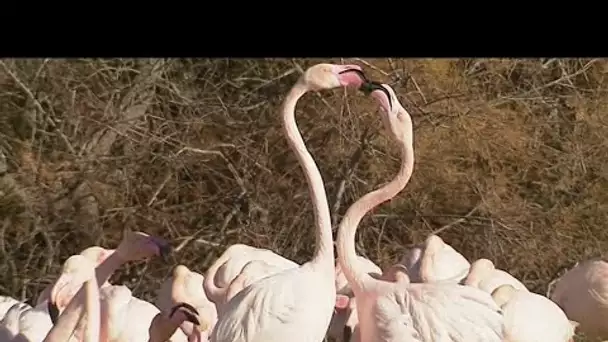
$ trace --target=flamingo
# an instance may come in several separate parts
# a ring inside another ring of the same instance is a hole
[[[531,292],[527,290],[518,289],[509,284],[504,284],[495,289],[492,293],[492,297],[502,310],[504,319],[503,326],[504,342],[534,342],[538,341],[559,342],[573,342],[574,328],[563,311],[553,302],[545,297]]]
[[[348,285],[346,295],[338,293],[336,301],[336,311],[333,317],[327,334],[338,342],[359,342],[360,340],[358,323],[359,325],[358,314],[356,308],[356,300],[353,299],[354,295]],[[386,281],[397,282],[407,282],[410,280],[405,277],[407,274],[407,270],[402,264],[395,264],[383,272],[376,272],[380,268],[368,260],[359,265],[367,268],[367,273],[374,278]],[[359,256],[360,260],[365,259]],[[345,275],[341,274],[342,278]]]
[[[10,308],[16,304],[22,303],[20,301],[12,297],[8,296],[0,296],[0,320],[4,317]]]
[[[95,269],[98,284],[106,284],[113,273],[125,263],[132,261],[137,261],[142,260],[159,255],[165,259],[170,251],[170,247],[167,242],[161,239],[142,232],[136,232],[126,231],[121,242],[115,251],[108,255]],[[48,299],[48,310],[51,315],[51,318],[54,322],[60,312],[58,303],[55,302],[55,298]],[[84,298],[84,290],[82,287],[73,297]]]
[[[32,307],[24,303],[18,303],[9,309],[0,326],[1,335],[0,341],[6,341],[7,336],[18,336],[18,339],[23,339],[29,341],[41,341],[47,334],[53,325],[49,312],[47,308],[47,303],[45,302]],[[62,267],[62,274],[55,283],[58,287],[60,296],[67,292],[73,292],[74,288],[70,285],[72,283],[79,287],[90,278],[91,269],[95,267],[90,260],[79,254],[70,257],[65,261]],[[63,281],[68,278],[72,281]]]
[[[123,285],[112,285],[101,289],[100,293],[101,301],[101,337],[103,341],[118,342],[145,342],[152,338],[149,334],[150,325],[153,323],[155,317],[161,312],[157,307],[150,303],[133,296],[131,290],[127,287]],[[177,329],[171,337],[172,341],[186,342],[188,339],[182,330]]]
[[[269,250],[250,246],[242,244],[235,244],[227,248],[224,252],[211,266],[207,271],[203,282],[203,286],[208,299],[216,305],[218,312],[221,312],[223,307],[229,301],[228,294],[230,286],[239,275],[243,273],[243,269],[249,262],[257,260],[263,261],[277,268],[272,271],[280,271],[291,268],[295,268],[299,265]],[[235,295],[239,287],[246,282],[254,282],[268,275],[267,273],[256,274],[250,270],[232,286],[230,293],[231,296]]]
[[[500,269],[496,269],[492,261],[483,258],[477,260],[471,265],[470,272],[464,280],[464,285],[472,286],[478,288],[483,291],[490,294],[500,286],[503,285],[512,285],[516,290],[528,291],[528,289],[517,279],[508,273]]]
[[[79,254],[94,262],[96,266],[100,264],[110,255],[115,251],[103,248],[99,246],[93,246],[83,250]],[[46,286],[37,297],[36,305],[39,305],[48,300],[50,297],[51,290],[54,285],[53,283]],[[71,294],[65,298],[66,302],[64,303],[68,303],[79,288],[83,284],[71,284],[72,290]],[[76,272],[79,265],[75,263],[71,268],[63,269],[69,272]],[[107,282],[101,285],[106,287],[109,283]],[[61,312],[64,307],[58,306]]]
[[[201,325],[197,318],[199,314],[195,308],[186,303],[178,303],[178,304],[160,312],[153,318],[148,331],[149,337],[148,342],[164,342],[169,341],[176,331],[178,327],[182,326],[186,321],[194,325]]]
[[[459,253],[452,247],[444,242],[439,236],[433,234],[428,237],[423,244],[408,250],[400,262],[405,266],[411,282],[427,283],[440,282],[460,283],[467,275],[471,266],[467,259]]]
[[[17,340],[30,341],[42,341],[53,325],[46,309],[46,305],[42,305],[34,307],[22,302],[17,302],[8,310],[3,318],[0,322],[0,342]]]
[[[152,304],[132,296],[130,290],[125,286],[108,285],[100,288],[101,308],[101,339],[113,341],[146,341],[148,337],[148,331],[151,321],[160,311]],[[118,247],[102,262],[95,269],[97,284],[105,284],[116,269],[126,262],[142,260],[159,255],[165,259],[170,250],[170,246],[162,239],[140,232],[126,231]],[[58,312],[57,301],[61,301],[62,296],[51,296],[48,305],[51,317],[55,322]],[[176,340],[186,341],[186,337],[181,331],[177,331],[175,336]],[[73,297],[79,302],[84,294],[82,288]]]
[[[359,320],[359,335],[361,341],[478,341],[489,342],[502,340],[501,333],[502,316],[498,307],[489,294],[472,287],[449,283],[410,283],[407,271],[403,265],[396,265],[389,280],[377,279],[357,268],[357,256],[355,248],[355,240],[356,228],[364,215],[377,205],[394,197],[405,187],[411,176],[414,164],[413,131],[411,117],[398,100],[393,89],[389,85],[370,82],[362,86],[362,90],[368,93],[379,102],[383,122],[390,136],[400,144],[402,164],[396,177],[390,182],[379,189],[366,194],[349,207],[339,226],[337,244],[338,259],[345,275],[354,292]]]
[[[298,100],[308,92],[347,86],[359,87],[365,80],[361,67],[356,65],[317,64],[307,69],[292,88],[282,106],[283,126],[291,148],[295,152],[307,178],[314,208],[317,243],[315,252],[312,260],[297,267],[284,270],[261,279],[242,290],[227,303],[212,333],[211,341],[251,342],[262,341],[283,341],[290,338],[293,342],[304,341],[320,341],[324,338],[330,322],[336,297],[335,284],[333,242],[329,209],[322,178],[312,157],[307,150],[295,121],[295,107]]]
[[[100,305],[99,290],[95,272],[96,264],[80,255],[73,255],[83,266],[83,271],[78,274],[87,277],[84,284],[85,298],[83,317],[86,317],[86,322],[81,316],[81,310],[77,309],[82,305],[75,300],[71,300],[69,304],[57,321],[44,338],[43,342],[61,342],[68,341],[81,320],[86,327],[84,333],[83,342],[100,342]]]
[[[99,264],[115,250],[109,250],[98,246],[94,246],[86,249],[79,254],[95,261]],[[0,319],[2,319],[9,309],[14,305],[20,303],[19,308],[23,309],[32,308],[29,305],[22,303],[16,299],[8,296],[0,296]],[[41,291],[36,300],[36,306],[41,305],[48,300],[54,283],[48,285]],[[82,284],[73,284],[75,289],[78,290]],[[68,302],[75,292],[68,298]],[[75,263],[72,267],[78,267]],[[13,314],[17,312],[13,310]]]
[[[199,323],[195,326],[191,320],[186,320],[181,323],[180,328],[188,337],[188,341],[208,341],[211,330],[215,324],[218,315],[215,305],[209,301],[202,287],[204,277],[200,274],[189,269],[183,265],[178,265],[173,269],[172,276],[164,281],[159,290],[154,304],[163,312],[170,310],[175,304],[188,302],[196,311],[196,318]]]
[[[261,279],[280,272],[286,269],[297,267],[297,263],[295,266],[289,266],[285,264],[276,264],[270,263],[264,260],[252,260],[244,265],[240,273],[233,280],[227,288],[226,297],[226,302],[230,301],[237,294],[245,288]]]
[[[353,299],[354,295],[350,286],[336,258],[335,275],[336,279],[335,283],[336,289],[336,302],[334,312],[329,326],[328,335],[338,342],[348,342],[356,338],[358,322],[358,317],[356,309],[356,301]],[[365,257],[358,256],[359,262],[358,267],[374,277],[381,277],[383,273],[380,267]]]
[[[352,290],[346,278],[338,260],[336,258],[335,275],[336,278],[335,283],[336,291],[338,294],[342,294],[352,296]],[[362,256],[358,256],[358,268],[365,270],[365,272],[376,277],[380,277],[383,273],[381,268],[370,260]]]
[[[608,340],[608,324],[606,319],[608,316],[608,263],[600,258],[594,258],[577,264],[558,279],[554,284],[553,290],[549,297],[553,301],[562,309],[571,321],[572,325],[578,325],[577,329],[582,332],[588,337],[603,340]]]

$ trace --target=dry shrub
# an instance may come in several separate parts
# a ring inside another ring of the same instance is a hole
[[[0,128],[0,147],[6,156],[8,171],[1,184],[0,212],[4,217],[1,291],[17,297],[30,298],[53,278],[64,258],[94,243],[113,248],[125,229],[142,230],[165,237],[181,248],[173,263],[126,267],[114,280],[134,287],[135,293],[147,299],[160,281],[178,261],[202,272],[226,246],[238,242],[269,248],[301,263],[313,252],[312,209],[302,172],[282,133],[278,106],[301,70],[319,60],[260,59],[256,60],[194,59],[142,60],[4,60],[0,68]],[[601,255],[608,246],[606,229],[607,141],[606,60],[568,59],[453,59],[419,60],[407,59],[345,60],[363,65],[370,76],[393,85],[415,122],[416,163],[413,178],[401,195],[371,212],[361,224],[358,242],[362,254],[383,265],[393,262],[406,246],[419,242],[434,231],[470,259],[488,257],[521,279],[535,291],[543,293],[548,282],[562,269],[584,258]],[[297,118],[302,134],[322,172],[335,220],[360,196],[386,182],[398,170],[398,151],[385,137],[372,101],[353,91],[338,90],[308,95],[299,103]]]

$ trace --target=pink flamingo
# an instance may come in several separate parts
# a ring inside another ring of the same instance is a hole
[[[464,280],[463,284],[466,285],[476,287],[483,291],[491,294],[499,287],[503,285],[512,285],[516,290],[528,291],[524,284],[507,272],[496,268],[491,260],[481,258],[472,263],[469,273]]]
[[[328,335],[338,342],[343,342],[356,341],[358,332],[358,317],[356,309],[356,303],[353,292],[344,274],[341,269],[339,262],[336,260],[335,272],[336,302],[334,311],[328,331]],[[358,256],[359,262],[358,268],[363,270],[367,273],[376,278],[380,278],[383,273],[380,267],[365,257]]]
[[[83,288],[85,294],[84,315],[82,311],[82,304],[73,299],[60,316],[56,323],[50,330],[42,342],[63,342],[68,341],[78,325],[79,321],[83,321],[85,326],[83,342],[100,342],[100,309],[99,288],[95,274],[95,264],[89,260],[80,255],[74,255],[72,260],[76,260],[87,269],[79,273],[80,276],[86,277]],[[86,317],[86,321],[80,317],[82,316]]]
[[[218,314],[215,305],[209,301],[201,285],[204,279],[203,275],[190,270],[185,265],[178,265],[173,269],[172,276],[163,282],[157,294],[155,304],[162,312],[169,310],[175,305],[182,302],[186,302],[191,305],[196,309],[197,313],[196,317],[199,323],[195,325],[189,320],[184,321],[180,326],[180,328],[188,338],[189,341],[207,341],[211,331],[217,320]]]
[[[298,266],[296,263],[281,256],[269,250],[250,246],[242,244],[234,244],[227,248],[222,254],[211,266],[207,271],[203,282],[203,286],[206,294],[210,301],[215,304],[219,313],[232,296],[233,296],[244,287],[245,283],[252,283],[270,274],[269,272],[278,272],[290,268],[294,268]],[[254,271],[250,265],[248,271],[244,273],[246,264],[254,261],[262,261],[270,266],[263,270],[258,269]],[[238,276],[239,280],[234,282]]]
[[[31,341],[39,341],[43,339],[52,327],[53,325],[46,301],[43,301],[35,307],[22,303],[16,304],[8,310],[7,314],[2,320],[2,324],[0,328],[2,338],[0,341],[6,341],[5,335],[16,336]],[[91,265],[92,261],[79,254],[77,254],[68,258],[62,266],[61,274],[54,283],[52,291],[54,297],[58,292],[62,292],[61,306],[62,310],[68,305],[75,292],[86,282],[89,277],[90,269],[96,267]],[[63,300],[68,297],[69,299]]]
[[[602,340],[608,340],[608,262],[602,258],[593,258],[576,264],[573,268],[569,270],[554,282],[552,291],[549,295],[550,299],[556,303],[566,314],[573,325],[577,326],[578,330],[584,333],[586,337]]]
[[[131,291],[124,286],[107,285],[103,287],[100,292],[102,313],[101,320],[101,339],[105,341],[111,336],[126,336],[127,340],[147,339],[149,325],[153,318],[159,311],[154,305],[131,296]],[[170,250],[170,246],[163,240],[145,233],[126,231],[118,248],[95,268],[97,284],[106,284],[113,272],[127,262],[143,260],[151,257],[158,256],[166,257]],[[65,298],[72,294],[68,291],[58,291],[51,290],[51,293],[57,293],[47,302],[52,321],[56,321],[59,311],[56,302],[65,302]],[[84,295],[82,287],[72,298],[81,301]],[[127,331],[116,331],[123,328],[128,324]],[[58,281],[58,284],[69,283],[71,281]]]
[[[438,236],[433,234],[428,237],[423,244],[416,246],[408,251],[403,257],[400,262],[405,266],[411,282],[429,283],[436,282],[460,283],[468,274],[471,266],[467,259],[448,244],[447,244]]]
[[[211,341],[221,342],[225,341],[242,342],[290,340],[294,342],[301,341],[320,341],[324,338],[330,322],[336,297],[335,284],[333,242],[329,209],[322,178],[312,157],[306,148],[295,122],[295,107],[298,100],[308,92],[347,86],[359,87],[365,80],[361,67],[354,65],[317,64],[306,70],[288,94],[283,104],[283,126],[291,147],[296,154],[307,178],[314,208],[317,243],[313,259],[303,265],[268,276],[252,284],[241,291],[228,302],[219,319],[212,334]]]
[[[110,250],[97,246],[94,246],[87,248],[78,254],[94,262],[96,266],[100,264],[110,255],[114,252],[114,250]],[[80,288],[82,284],[65,284],[61,286],[70,286],[69,295],[65,297],[66,303],[56,303],[60,312],[66,306],[62,304],[67,304]],[[38,296],[36,303],[38,305],[42,304],[50,298],[51,290],[55,285],[55,282],[45,287]],[[71,268],[64,268],[63,273],[64,271],[71,272],[77,272],[78,265],[74,264]],[[108,285],[107,281],[102,287]]]
[[[162,342],[171,341],[172,337],[180,326],[182,326],[186,321],[196,326],[201,325],[197,318],[199,314],[195,308],[186,303],[179,303],[174,306],[160,312],[154,317],[150,325],[148,332],[149,337],[147,342]]]
[[[386,185],[365,195],[350,206],[340,224],[337,244],[338,258],[343,271],[354,292],[359,320],[359,333],[361,341],[402,341],[406,340],[443,341],[477,341],[481,342],[502,341],[501,330],[502,317],[496,304],[488,294],[475,288],[449,283],[410,283],[404,266],[397,265],[389,281],[375,278],[357,268],[357,255],[355,249],[355,236],[357,227],[364,215],[376,206],[396,196],[406,185],[412,174],[414,162],[413,139],[413,129],[410,116],[399,102],[392,88],[387,85],[370,82],[363,86],[380,104],[382,120],[390,136],[400,144],[402,165],[396,177]]]
[[[492,293],[492,297],[502,310],[504,319],[503,326],[504,342],[532,342],[541,341],[564,342],[573,342],[573,338],[575,327],[568,319],[565,313],[554,302],[543,296],[531,292],[527,290],[518,289],[510,284],[503,284],[496,288]]]

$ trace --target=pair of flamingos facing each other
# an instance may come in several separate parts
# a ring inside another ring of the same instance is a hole
[[[216,278],[210,269],[204,282],[208,297],[218,305],[219,318],[212,333],[211,341],[279,341],[287,338],[305,341],[321,341],[327,331],[336,301],[334,256],[328,207],[322,180],[314,162],[305,147],[294,120],[295,101],[307,91],[348,85],[365,86],[380,103],[384,122],[393,138],[401,144],[403,165],[397,177],[384,187],[363,197],[349,208],[339,228],[338,245],[338,258],[339,266],[354,293],[359,321],[359,337],[361,341],[501,341],[504,334],[503,322],[499,307],[489,294],[474,287],[445,283],[410,283],[407,270],[397,265],[381,279],[376,279],[364,271],[358,269],[360,261],[355,252],[354,245],[355,230],[363,215],[375,206],[393,197],[404,188],[411,175],[413,166],[413,146],[411,120],[389,86],[366,82],[359,66],[344,66],[321,64],[308,69],[291,91],[283,107],[285,129],[291,146],[298,154],[298,158],[306,172],[315,209],[318,243],[313,261],[300,265],[288,262],[281,266],[260,260],[253,260],[224,288],[214,284],[216,291],[209,290],[209,279],[215,283]],[[259,279],[247,277],[247,270],[265,270],[271,274]],[[503,297],[513,299],[514,291],[503,290]],[[216,270],[230,271],[220,263]],[[84,294],[82,288],[74,298],[81,298]]]
[[[552,303],[508,284],[500,287],[491,295],[475,287],[449,283],[410,283],[406,268],[397,264],[379,280],[362,269],[354,248],[355,230],[364,214],[381,203],[397,195],[407,184],[413,168],[413,144],[411,119],[389,86],[367,82],[358,66],[317,65],[307,70],[288,94],[283,107],[284,127],[291,146],[306,174],[315,212],[317,235],[317,245],[313,260],[302,265],[294,265],[273,253],[265,250],[277,263],[257,259],[240,265],[244,271],[233,280],[219,283],[215,272],[229,268],[229,256],[223,255],[209,270],[205,279],[205,289],[210,299],[218,305],[219,319],[212,332],[211,341],[282,341],[287,339],[301,341],[321,341],[329,325],[333,306],[336,302],[334,258],[328,207],[322,180],[316,165],[307,151],[295,124],[294,111],[296,101],[307,91],[353,85],[366,88],[380,103],[383,121],[390,135],[400,145],[403,164],[396,178],[383,187],[364,196],[351,206],[340,224],[337,245],[339,266],[354,294],[357,310],[359,340],[364,341],[512,341],[539,340],[532,336],[523,336],[521,327],[508,324],[519,323],[519,315],[507,314],[528,309],[534,299],[538,304],[531,307],[537,311],[548,308],[559,324],[542,335],[541,340],[554,341],[567,341],[572,337],[573,329],[564,314]],[[249,266],[255,269],[277,269],[265,277],[253,280],[246,275]],[[469,273],[470,281],[480,283],[474,273]],[[522,330],[532,334],[539,330],[532,328]]]

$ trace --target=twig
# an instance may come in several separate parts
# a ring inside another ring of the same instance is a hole
[[[194,240],[190,237],[184,237],[176,239],[179,240],[189,240],[189,242],[193,242],[202,244],[214,247],[221,247],[224,245],[223,244],[215,242],[200,238],[194,239]],[[181,243],[178,247],[178,248],[181,247],[180,250],[184,248],[183,247]],[[178,251],[177,249],[176,247],[176,251]]]
[[[479,203],[465,215],[454,221],[450,223],[445,225],[438,229],[432,232],[433,235],[436,235],[453,226],[461,223],[467,220],[481,205],[481,203]]]
[[[507,102],[512,101],[523,100],[525,96],[531,93],[538,92],[541,90],[548,88],[552,86],[560,83],[564,81],[568,81],[573,78],[587,71],[598,59],[592,59],[580,69],[572,74],[564,75],[561,77],[546,84],[539,86],[513,97],[502,97],[492,104],[492,106],[498,106]]]
[[[156,201],[157,197],[162,190],[171,178],[173,174],[171,171],[169,171],[162,182],[161,183],[156,190],[153,195],[148,202],[147,205],[149,207]]]
[[[0,64],[4,69],[7,73],[14,81],[26,94],[34,104],[41,114],[47,114],[40,103],[34,95],[32,91],[20,80],[16,74],[12,72],[4,62],[5,61],[0,60]],[[55,123],[48,115],[43,115],[45,116],[45,120],[57,133],[64,142],[69,151],[74,155],[76,154],[75,149],[69,141],[67,137],[60,131]]]
[[[360,58],[353,58],[353,60],[355,60],[369,67],[374,70],[378,71],[379,72],[385,76],[390,77],[390,74],[378,67],[367,61]]]
[[[197,152],[195,153],[217,155],[221,157],[226,163],[235,180],[241,189],[241,193],[237,196],[237,203],[247,194],[247,190],[245,186],[244,182],[232,164],[225,156],[222,152],[218,151],[210,150],[204,150],[196,148],[188,147],[182,147],[175,155],[176,157],[185,151]],[[198,236],[204,232],[205,228],[200,229],[192,235],[183,241],[175,250],[177,253],[191,242],[198,238]],[[221,227],[220,232],[224,232],[225,229],[232,219],[235,214],[240,210],[240,205],[236,205],[231,211],[225,218]]]
[[[412,81],[419,94],[420,94],[424,102],[423,106],[424,104],[425,106],[428,102],[426,97],[419,86],[415,79],[411,74],[409,77]]]
[[[360,144],[356,151],[352,154],[346,173],[340,182],[336,194],[336,199],[332,208],[332,226],[336,227],[338,215],[342,200],[345,190],[346,184],[351,178],[358,166],[360,162],[364,152],[367,146],[367,138],[369,130],[369,126],[366,126],[361,136]]]
[[[206,231],[206,227],[205,227],[198,230],[193,234],[191,236],[187,237],[175,248],[175,252],[179,252],[189,244],[195,240],[199,240],[199,236]],[[220,228],[220,232],[224,232],[226,228],[236,214],[240,210],[240,206],[235,204],[235,205],[229,214],[225,217],[221,227]],[[242,192],[237,198],[236,202],[238,203],[247,192]],[[220,243],[216,245],[221,246]]]

